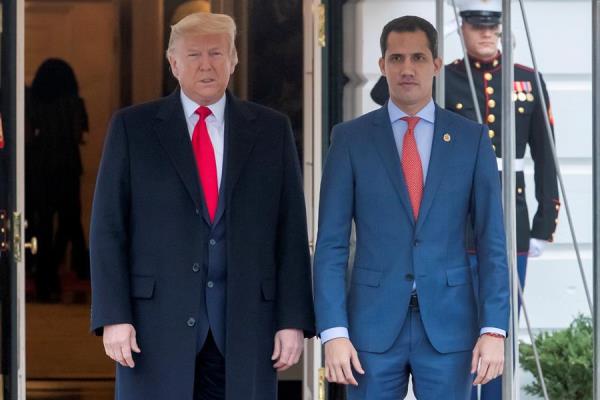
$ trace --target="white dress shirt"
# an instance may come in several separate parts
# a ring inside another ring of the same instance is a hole
[[[224,150],[224,117],[226,102],[226,95],[224,94],[217,102],[207,106],[211,110],[212,114],[205,119],[210,139],[214,150],[215,156],[217,174],[218,188],[220,189],[223,166]],[[181,90],[180,95],[182,104],[189,133],[190,140],[192,140],[194,129],[199,119],[199,115],[195,112],[200,106],[192,100]]]
[[[431,152],[433,140],[435,119],[435,104],[432,98],[429,103],[416,114],[420,119],[414,130],[417,149],[422,163],[424,184],[426,181]],[[408,127],[408,123],[400,118],[410,116],[401,110],[390,100],[387,103],[387,107],[396,145],[400,160],[402,159],[403,140]],[[335,327],[324,330],[320,335],[322,343],[338,338],[349,338],[348,329],[345,327]],[[489,333],[494,333],[506,336],[506,332],[500,329],[489,327],[485,327],[481,329],[480,334]],[[416,290],[416,280],[413,284],[413,290]]]

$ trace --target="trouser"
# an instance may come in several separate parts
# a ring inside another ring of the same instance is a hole
[[[225,359],[218,349],[210,330],[209,331],[203,346],[197,355],[195,367],[194,396],[194,400],[225,400]]]
[[[365,375],[354,373],[358,386],[347,385],[348,400],[396,400],[403,399],[407,393],[409,375],[412,376],[413,389],[417,398],[421,400],[469,400],[473,377],[470,372],[471,350],[451,353],[440,353],[432,346],[425,332],[418,306],[411,305],[400,333],[391,348],[384,353],[372,353],[359,351],[358,356],[362,366],[365,371]]]

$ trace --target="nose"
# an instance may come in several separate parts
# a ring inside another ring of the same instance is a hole
[[[211,68],[211,67],[208,56],[203,55],[203,56],[200,57],[199,64],[199,69],[202,70],[210,70]]]
[[[495,36],[495,33],[493,29],[490,28],[486,28],[482,30],[482,34],[486,37],[490,37]]]
[[[401,71],[401,75],[404,77],[411,77],[415,75],[415,71],[414,64],[411,60],[406,60],[402,65]]]

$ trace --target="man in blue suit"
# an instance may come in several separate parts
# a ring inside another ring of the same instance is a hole
[[[326,376],[330,382],[348,384],[348,399],[395,400],[406,396],[408,377],[412,375],[415,393],[420,400],[468,400],[472,383],[485,383],[502,374],[504,348],[509,312],[508,272],[497,166],[486,127],[439,108],[432,100],[433,79],[443,64],[437,56],[437,32],[430,23],[419,17],[405,16],[389,22],[382,31],[380,69],[388,80],[390,100],[380,109],[335,127],[322,181],[318,240],[315,258],[314,277],[317,329],[324,344]],[[473,217],[473,225],[477,240],[478,270],[472,275],[464,237],[469,212]],[[356,225],[356,256],[347,292],[346,275],[352,222]]]

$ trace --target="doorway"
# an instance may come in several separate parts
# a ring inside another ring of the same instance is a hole
[[[26,256],[26,320],[27,398],[35,399],[80,397],[87,398],[92,393],[111,395],[114,372],[112,363],[104,357],[100,339],[89,334],[89,270],[87,242],[92,196],[106,127],[112,113],[119,105],[118,53],[115,44],[118,37],[118,4],[113,1],[25,1],[25,77],[26,93],[25,188],[26,204],[25,217],[28,221],[27,238],[37,237],[38,254]]]

